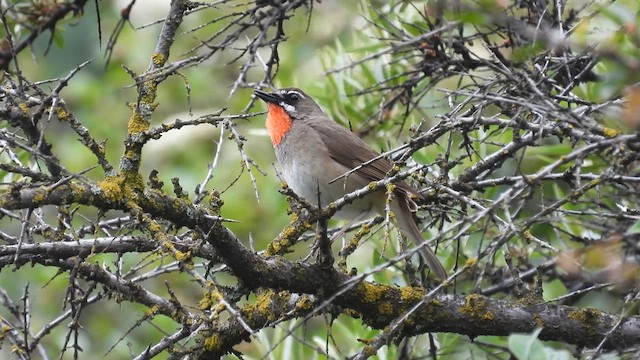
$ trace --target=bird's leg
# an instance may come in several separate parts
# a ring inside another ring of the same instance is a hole
[[[363,211],[359,213],[345,225],[336,233],[325,243],[326,235],[326,220],[324,220],[324,224],[319,224],[319,230],[324,229],[324,232],[318,230],[317,234],[321,236],[316,238],[319,239],[315,242],[311,253],[312,254],[317,251],[319,251],[318,257],[322,256],[322,252],[326,251],[330,251],[330,246],[335,240],[344,235],[351,225],[363,219],[370,211]]]
[[[315,240],[316,248],[318,249],[316,261],[323,269],[327,269],[331,267],[334,263],[334,259],[331,248],[332,240],[328,239],[327,230],[328,218],[320,217],[318,221],[318,228],[316,232],[316,242]]]

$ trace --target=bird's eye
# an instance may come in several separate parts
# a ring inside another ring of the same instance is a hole
[[[301,99],[300,95],[294,92],[291,93],[289,93],[288,97],[290,101],[295,102]]]

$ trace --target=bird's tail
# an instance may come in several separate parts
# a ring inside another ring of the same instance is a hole
[[[410,204],[411,200],[403,196],[398,196],[392,203],[391,209],[395,215],[399,229],[403,234],[413,242],[414,246],[419,247],[419,252],[429,268],[434,274],[436,278],[440,281],[447,279],[447,273],[444,267],[434,253],[429,247],[424,240],[416,222],[414,219]]]

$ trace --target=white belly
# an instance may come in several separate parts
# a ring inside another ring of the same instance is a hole
[[[289,187],[298,195],[317,206],[325,207],[349,193],[369,185],[367,181],[355,174],[351,174],[346,181],[342,178],[330,183],[336,178],[344,174],[348,169],[332,160],[326,159],[323,166],[316,165],[320,159],[313,159],[312,162],[298,159],[292,161],[290,166],[283,169],[283,176]],[[378,212],[377,206],[373,206],[377,199],[383,202],[379,193],[369,195],[341,208],[335,216],[349,220],[366,213],[368,218]]]

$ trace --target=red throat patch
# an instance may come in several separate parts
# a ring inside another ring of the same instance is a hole
[[[291,127],[292,121],[290,117],[284,109],[280,106],[276,104],[272,103],[268,103],[268,112],[266,122],[266,127],[271,139],[273,145],[277,146],[288,131]]]

